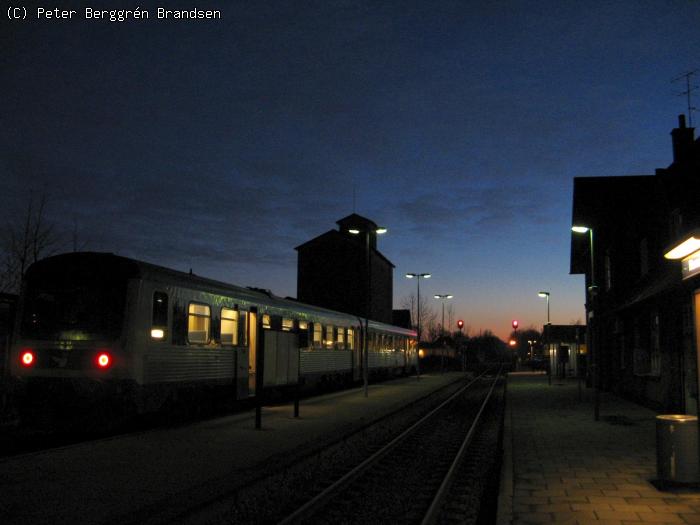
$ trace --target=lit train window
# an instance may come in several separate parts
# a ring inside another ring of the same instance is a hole
[[[267,328],[269,329],[272,325],[270,322],[270,316],[267,314],[263,314],[262,319],[262,324],[263,328]]]
[[[322,327],[320,323],[313,323],[313,346],[319,348],[322,346]]]
[[[325,329],[326,330],[324,343],[327,348],[331,348],[333,347],[334,339],[334,331],[333,333],[334,328],[333,325],[327,325]]]
[[[338,327],[337,332],[337,338],[336,340],[339,345],[342,345],[339,347],[343,348],[345,341],[345,329],[342,327]]]
[[[294,323],[292,319],[288,319],[284,318],[282,320],[282,330],[285,331],[290,331],[293,329]]]
[[[211,311],[209,305],[190,303],[188,309],[188,342],[198,344],[207,344],[210,339]]]
[[[354,329],[348,327],[347,332],[347,337],[348,349],[353,350],[354,348]]]
[[[238,311],[233,309],[225,308],[221,308],[221,343],[228,345],[238,345]]]
[[[308,322],[306,321],[299,321],[299,330],[307,330],[308,328]]]

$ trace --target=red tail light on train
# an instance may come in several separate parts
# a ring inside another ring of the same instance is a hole
[[[106,369],[110,367],[112,363],[112,359],[109,353],[103,352],[97,356],[96,361],[98,368],[102,369]]]
[[[21,354],[20,359],[21,362],[24,367],[30,367],[34,365],[35,361],[35,355],[33,351],[29,349],[24,349]]]

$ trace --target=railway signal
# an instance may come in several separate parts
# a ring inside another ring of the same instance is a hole
[[[463,330],[464,325],[464,321],[460,319],[460,320],[457,321],[457,325],[460,332]]]
[[[513,320],[512,322],[512,326],[514,330],[518,330],[517,329],[519,325],[519,322],[517,320]]]

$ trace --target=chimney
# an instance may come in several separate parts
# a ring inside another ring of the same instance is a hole
[[[674,163],[683,163],[689,159],[692,153],[694,138],[694,128],[690,127],[686,127],[686,122],[685,115],[681,114],[678,118],[679,122],[679,127],[672,130],[672,139]]]

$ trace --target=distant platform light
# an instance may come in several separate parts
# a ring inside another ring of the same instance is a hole
[[[151,337],[154,339],[160,340],[164,338],[164,329],[155,328],[151,330]]]

